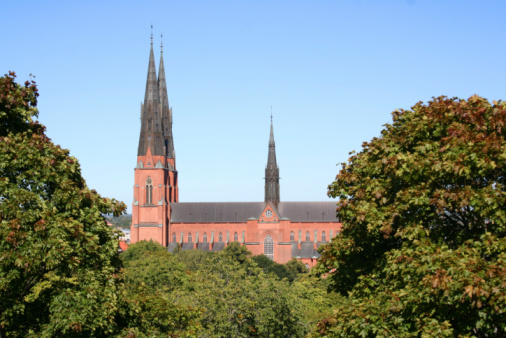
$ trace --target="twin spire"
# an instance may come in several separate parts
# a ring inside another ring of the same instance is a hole
[[[141,106],[141,128],[138,151],[138,156],[146,156],[150,148],[152,156],[164,156],[168,159],[175,159],[175,155],[172,128],[172,110],[169,105],[166,82],[163,58],[163,41],[161,44],[161,51],[158,78],[156,72],[153,48],[153,34],[151,34],[151,44],[145,95],[144,102]],[[267,165],[265,171],[265,203],[271,203],[276,209],[280,201],[279,170],[276,159],[275,145],[273,128],[272,113],[271,111],[271,122]]]
[[[153,35],[151,32],[151,44],[146,85],[144,102],[141,106],[141,130],[138,151],[138,156],[146,156],[149,147],[153,156],[165,156],[168,158],[174,158],[174,147],[172,133],[172,110],[169,105],[163,59],[163,41],[161,45],[161,53],[158,78],[157,79],[153,48]]]

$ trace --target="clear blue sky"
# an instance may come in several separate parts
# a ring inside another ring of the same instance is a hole
[[[351,150],[360,150],[362,142],[379,135],[382,125],[391,121],[391,112],[440,95],[467,98],[475,93],[491,100],[506,99],[506,20],[506,1],[459,1],[425,0],[369,1],[361,0],[335,1],[34,1],[2,1],[2,17],[0,21],[0,72],[16,71],[19,82],[24,82],[30,73],[34,74],[40,90],[39,104],[40,121],[47,126],[47,135],[79,159],[86,182],[104,196],[123,200],[130,208],[140,124],[140,103],[143,99],[149,58],[150,24],[154,26],[155,59],[158,66],[160,37],[163,32],[164,54],[169,100],[174,116],[174,134],[180,189],[180,201],[262,201],[271,107],[274,115],[274,128],[281,179],[281,199],[285,201],[327,201],[326,189],[339,170],[336,164],[347,161]]]

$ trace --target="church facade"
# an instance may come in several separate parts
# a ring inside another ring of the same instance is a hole
[[[169,105],[165,76],[162,47],[157,77],[152,38],[144,102],[141,106],[141,127],[135,172],[134,195],[132,210],[131,243],[143,240],[155,240],[172,251],[176,249],[189,250],[220,251],[234,241],[246,246],[254,255],[262,254],[279,263],[284,263],[293,258],[299,259],[308,267],[312,267],[320,256],[316,250],[319,246],[329,241],[341,228],[341,224],[336,217],[336,202],[283,202],[280,198],[279,169],[277,165],[273,126],[271,117],[269,146],[267,163],[265,171],[265,197],[263,202],[179,202],[178,192],[178,176],[172,131],[172,109]]]

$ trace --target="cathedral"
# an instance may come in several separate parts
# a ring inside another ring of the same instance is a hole
[[[144,102],[141,106],[141,127],[135,172],[134,195],[132,210],[131,243],[143,240],[155,240],[172,252],[177,248],[184,250],[218,251],[224,249],[229,243],[234,241],[246,246],[254,255],[264,254],[271,259],[279,263],[285,263],[293,258],[300,260],[309,268],[316,264],[316,260],[320,257],[316,249],[331,239],[341,229],[341,224],[336,217],[336,202],[285,202],[280,200],[279,169],[276,158],[273,124],[271,119],[267,163],[265,171],[265,197],[263,202],[179,202],[178,193],[178,176],[172,129],[172,109],[169,105],[164,68],[162,46],[157,77],[153,49],[152,36]]]

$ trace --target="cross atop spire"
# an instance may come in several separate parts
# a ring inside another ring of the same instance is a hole
[[[153,43],[153,26],[151,23],[151,46]]]
[[[163,54],[163,32],[161,35],[161,47],[160,45],[161,49],[161,53]]]

